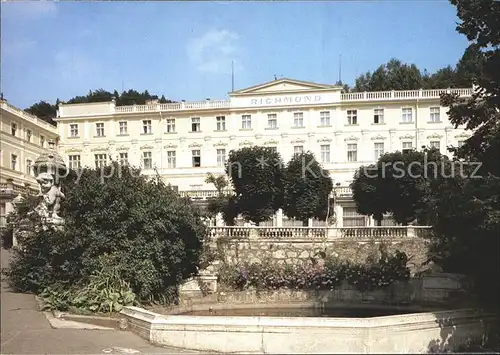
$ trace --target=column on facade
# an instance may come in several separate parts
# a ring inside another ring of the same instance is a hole
[[[396,150],[397,149],[396,144],[396,130],[394,129],[390,129],[389,132],[389,151],[392,152]]]
[[[449,126],[445,128],[445,147],[446,147],[451,144],[450,134],[453,132],[453,127]]]
[[[362,133],[361,144],[358,145],[358,160],[363,161],[372,161],[372,157],[368,154],[373,150],[370,148],[369,139],[369,131],[367,130],[362,130]]]
[[[419,150],[421,146],[426,146],[425,131],[425,129],[418,129],[417,132],[417,138],[416,136],[417,143],[415,148]]]
[[[336,227],[343,227],[343,209],[341,205],[337,203],[336,204],[334,207],[336,219]]]
[[[343,157],[344,155],[340,153],[343,151],[343,141],[342,137],[343,133],[340,131],[336,131],[335,134],[335,138],[332,151],[333,155],[333,157]],[[343,159],[341,158],[335,158],[330,161],[335,162],[342,162],[342,161],[337,159]]]

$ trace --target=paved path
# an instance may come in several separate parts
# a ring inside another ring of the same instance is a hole
[[[128,331],[102,330],[53,329],[43,313],[39,311],[37,303],[33,295],[13,293],[8,288],[6,284],[2,279],[1,286],[1,354],[100,354],[149,353],[153,354],[168,353],[188,353],[182,349],[164,348],[153,346],[143,339]],[[8,266],[8,251],[1,249],[1,268]]]

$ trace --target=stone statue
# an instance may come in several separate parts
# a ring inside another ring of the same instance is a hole
[[[60,208],[60,204],[61,200],[65,198],[64,194],[61,192],[59,187],[55,185],[53,176],[46,172],[44,172],[39,174],[36,178],[37,182],[40,184],[41,191],[39,195],[43,197],[43,199],[40,203],[35,210],[41,217],[49,219],[55,222],[62,222],[62,218],[58,215]]]

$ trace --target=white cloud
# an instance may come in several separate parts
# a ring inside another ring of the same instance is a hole
[[[56,1],[38,0],[40,1],[6,1],[2,0],[2,10],[5,10],[9,18],[14,18],[18,20],[32,20],[45,17],[52,17],[56,15],[58,10]]]
[[[27,39],[19,39],[17,40],[10,40],[2,42],[2,51],[4,55],[9,56],[20,56],[24,55],[28,53],[36,47],[37,42],[33,40]]]
[[[227,30],[218,30],[212,29],[199,37],[193,38],[189,41],[186,48],[189,60],[196,70],[209,73],[231,73],[231,62],[234,61],[235,70],[241,71],[243,68],[238,58],[240,49],[237,45],[239,38],[238,34]]]
[[[79,51],[71,50],[61,50],[55,54],[54,59],[56,74],[61,80],[73,83],[80,81],[80,80],[85,81],[92,77],[96,77],[99,72],[99,68],[98,63],[92,60],[87,56]]]

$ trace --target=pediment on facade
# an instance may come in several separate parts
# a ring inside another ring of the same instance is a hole
[[[331,142],[332,140],[333,139],[326,137],[322,137],[324,138],[318,139],[318,142]]]
[[[213,145],[215,146],[213,147],[224,147],[228,145],[228,144],[221,141],[219,141]]]
[[[191,144],[187,147],[191,148],[200,147],[202,146],[202,144],[195,142]]]
[[[246,140],[242,142],[241,141],[239,145],[242,146],[249,146],[253,145],[253,142]]]
[[[138,142],[138,140],[136,139],[132,139],[131,142],[133,144],[137,144]]]
[[[108,148],[106,147],[94,147],[96,148],[92,148],[91,151],[94,152],[104,152],[108,151]]]
[[[288,136],[288,134],[286,133],[282,133],[281,136],[283,138],[287,138]]]
[[[211,137],[209,136],[207,136],[205,137],[204,138],[205,141],[210,141],[211,139]]]
[[[387,138],[383,136],[379,134],[380,135],[377,135],[371,138],[371,140],[384,140]]]
[[[346,141],[358,141],[359,139],[360,138],[353,136],[351,136],[344,139]]]
[[[257,139],[261,139],[262,137],[262,135],[260,134],[256,134],[255,137]]]
[[[301,143],[305,143],[305,140],[303,139],[297,138],[299,139],[295,139],[291,141],[291,143],[296,144]]]
[[[139,148],[142,150],[150,150],[155,148],[151,145],[147,144],[142,146]]]
[[[276,140],[270,140],[268,141],[267,141],[263,144],[268,145],[276,145],[280,143]]]
[[[399,139],[402,140],[407,139],[405,140],[412,139],[415,137],[411,135],[402,135],[404,136],[400,136]]]
[[[300,92],[307,91],[335,89],[339,89],[339,87],[334,85],[313,83],[314,82],[303,81],[286,78],[282,78],[280,79],[271,81],[261,84],[242,89],[229,94],[232,96],[258,94],[269,93],[292,92]]]
[[[173,149],[177,148],[177,145],[170,143],[166,145],[165,144],[164,148],[169,149]]]
[[[428,136],[426,137],[429,139],[438,139],[442,138],[442,135],[440,135],[436,133]]]
[[[125,151],[129,150],[129,147],[122,145],[121,145],[115,149],[118,151]]]

